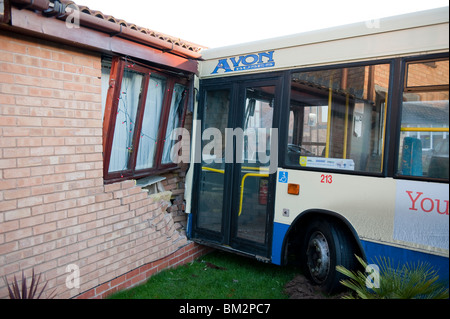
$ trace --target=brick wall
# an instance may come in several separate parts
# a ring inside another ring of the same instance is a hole
[[[106,297],[111,294],[124,289],[128,289],[132,287],[146,282],[149,277],[165,269],[176,267],[191,262],[205,254],[211,251],[211,249],[205,246],[201,246],[194,243],[190,243],[172,254],[158,260],[151,262],[119,276],[110,281],[97,286],[73,298],[78,299],[100,299]]]
[[[180,262],[179,256],[188,252],[196,256],[203,251],[189,243],[182,231],[185,225],[183,213],[183,192],[185,171],[181,169],[167,174],[163,183],[169,193],[164,196],[151,196],[131,180],[108,185],[103,184],[101,81],[101,58],[99,54],[0,31],[0,277],[6,276],[10,281],[14,275],[20,277],[23,269],[28,277],[33,267],[48,284],[49,290],[56,289],[58,298],[101,296],[108,291],[143,281],[143,273],[150,274],[162,267],[159,261],[168,266]],[[80,289],[66,287],[66,267],[72,264],[80,268]],[[4,281],[0,279],[0,298],[7,298],[7,290]],[[139,278],[126,283],[132,274],[139,273]],[[182,260],[190,260],[185,254]]]

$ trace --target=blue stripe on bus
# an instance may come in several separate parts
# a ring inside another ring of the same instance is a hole
[[[419,252],[407,249],[382,244],[365,241],[360,241],[365,251],[368,263],[376,263],[376,259],[380,260],[380,258],[387,257],[391,259],[393,267],[396,267],[398,264],[411,263],[417,264],[419,262],[424,262],[432,265],[438,274],[441,281],[446,281],[448,287],[449,275],[449,257],[438,256],[422,252]]]
[[[448,287],[449,275],[449,258],[425,253],[402,248],[395,247],[384,244],[375,243],[366,241],[360,241],[364,250],[369,263],[375,263],[375,258],[388,257],[391,259],[393,265],[402,264],[407,262],[409,263],[426,262],[433,266],[437,272],[440,280],[446,281]],[[278,223],[274,223],[273,231],[272,250],[272,263],[279,265],[281,264],[283,249],[283,242],[286,234],[289,228],[289,225]]]
[[[290,225],[283,224],[274,222],[273,228],[272,245],[272,263],[279,265],[281,264],[281,259],[283,251],[283,242]]]

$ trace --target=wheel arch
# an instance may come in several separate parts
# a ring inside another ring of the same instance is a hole
[[[341,227],[350,237],[354,245],[355,253],[360,257],[366,260],[365,252],[358,235],[352,224],[342,215],[333,211],[321,209],[309,209],[299,214],[291,224],[286,233],[283,242],[282,251],[283,251],[281,263],[283,264],[287,264],[290,246],[295,247],[301,245],[308,223],[315,219],[324,219],[331,223],[335,223]]]

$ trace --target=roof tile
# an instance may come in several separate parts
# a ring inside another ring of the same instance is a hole
[[[153,30],[139,26],[133,23],[130,23],[124,20],[116,18],[110,15],[107,15],[102,12],[97,10],[93,10],[86,6],[78,5],[73,1],[61,1],[67,5],[72,4],[76,4],[81,12],[88,14],[97,18],[105,20],[140,32],[146,34],[151,37],[157,38],[172,44],[194,52],[198,52],[206,47],[172,36]]]

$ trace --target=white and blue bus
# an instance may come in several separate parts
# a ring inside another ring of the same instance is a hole
[[[439,269],[440,278],[448,282],[449,256],[449,8],[445,7],[421,12],[267,40],[203,51],[199,69],[198,102],[195,107],[190,170],[187,176],[188,237],[197,242],[283,266],[291,261],[299,262],[311,280],[330,292],[339,286],[340,275],[335,268],[337,264],[352,269],[356,266],[355,254],[371,262],[377,257],[388,257],[396,263],[426,261]]]

